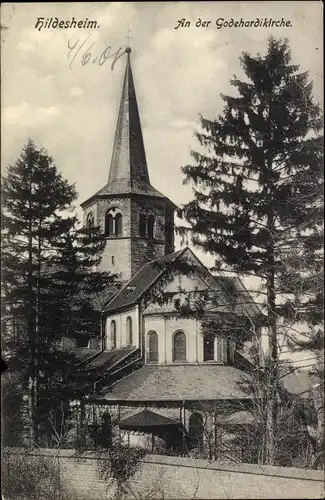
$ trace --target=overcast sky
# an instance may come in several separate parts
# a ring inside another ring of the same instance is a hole
[[[286,2],[224,2],[68,3],[31,3],[1,4],[1,23],[9,28],[2,31],[2,84],[1,88],[2,108],[2,168],[16,160],[27,138],[31,137],[40,147],[45,147],[53,157],[64,177],[76,184],[80,203],[103,186],[107,180],[126,59],[125,55],[117,60],[112,71],[110,58],[100,66],[94,59],[99,57],[106,47],[111,46],[114,53],[125,48],[128,23],[131,30],[131,61],[138,99],[151,183],[179,205],[191,198],[191,188],[182,185],[183,177],[180,168],[191,161],[190,150],[197,146],[193,133],[200,113],[209,118],[215,118],[222,110],[221,93],[233,92],[228,84],[232,75],[243,76],[238,59],[242,50],[254,55],[265,52],[267,36],[288,37],[292,49],[293,63],[301,65],[301,71],[310,70],[316,100],[321,101],[323,81],[322,3],[310,1]],[[98,22],[99,27],[95,29],[35,29],[37,17],[82,21],[87,19]],[[219,18],[250,21],[258,18],[291,21],[291,27],[237,27],[216,29],[216,22]],[[191,27],[174,29],[182,18],[191,22]],[[91,57],[87,64],[82,65],[82,57],[90,45]],[[211,22],[208,27],[195,27],[198,20]],[[85,43],[71,64],[72,57],[83,42]],[[76,48],[69,55],[68,43]],[[204,263],[212,263],[209,259],[203,257]]]

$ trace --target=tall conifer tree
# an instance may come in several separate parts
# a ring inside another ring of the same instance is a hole
[[[33,442],[37,441],[41,420],[64,399],[76,398],[78,389],[77,379],[74,372],[75,360],[73,355],[60,349],[62,337],[79,339],[100,336],[100,304],[96,303],[96,296],[112,283],[111,277],[94,269],[99,262],[105,241],[98,228],[78,228],[77,218],[69,215],[67,211],[76,197],[75,187],[62,178],[49,155],[29,140],[16,164],[10,167],[2,183],[3,204],[2,209],[2,300],[5,348],[9,358],[9,369],[16,369],[24,374],[25,390],[29,397],[30,435]]]
[[[194,185],[194,200],[183,207],[182,215],[190,228],[194,244],[216,257],[216,268],[224,265],[236,272],[259,277],[264,285],[265,306],[268,330],[271,386],[272,390],[268,402],[267,449],[266,463],[273,463],[275,455],[276,389],[277,384],[279,317],[286,314],[277,299],[293,291],[289,286],[283,287],[283,276],[287,251],[298,241],[306,244],[314,242],[310,249],[311,258],[315,257],[320,243],[319,228],[310,215],[319,201],[319,189],[314,189],[303,179],[313,179],[313,185],[319,186],[322,172],[323,139],[320,135],[322,124],[320,109],[313,99],[312,84],[308,82],[308,74],[299,72],[299,67],[291,63],[291,56],[287,40],[279,41],[269,38],[267,55],[253,57],[247,53],[242,54],[240,61],[246,76],[245,81],[234,77],[230,83],[237,91],[237,96],[221,95],[224,105],[223,114],[214,120],[201,117],[202,132],[195,134],[202,147],[202,152],[191,152],[196,164],[183,167],[185,182]]]

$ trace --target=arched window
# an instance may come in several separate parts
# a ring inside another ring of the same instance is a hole
[[[147,236],[152,239],[153,237],[154,239],[154,231],[155,219],[154,215],[149,215],[148,219],[147,220]]]
[[[89,212],[87,216],[86,223],[86,225],[87,229],[91,229],[94,228],[94,216],[92,212]]]
[[[214,346],[215,340],[215,336],[210,334],[205,334],[203,340],[203,360],[206,361],[213,361],[215,358],[215,351]]]
[[[113,319],[111,322],[111,348],[116,348],[116,323]]]
[[[183,332],[179,331],[174,334],[173,339],[173,361],[175,362],[179,362],[186,361],[186,336]]]
[[[202,449],[203,445],[203,434],[204,432],[203,419],[202,415],[196,412],[192,414],[191,415],[189,419],[189,434],[192,446],[196,448]]]
[[[148,334],[149,337],[148,342],[149,351],[148,356],[148,362],[151,363],[157,363],[158,361],[158,337],[157,332],[153,331]]]
[[[105,235],[109,236],[113,236],[114,234],[114,229],[113,225],[114,221],[112,213],[111,213],[108,211],[105,216]]]
[[[145,214],[140,214],[139,221],[139,233],[140,237],[145,237],[146,235],[146,218]]]
[[[132,318],[129,316],[126,321],[127,339],[127,343],[128,345],[132,345],[133,343],[132,326]]]
[[[118,213],[117,213],[115,217],[115,236],[122,236],[122,214]]]

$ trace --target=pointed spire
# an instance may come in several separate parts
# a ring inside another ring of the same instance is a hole
[[[143,140],[141,125],[131,67],[130,58],[131,49],[128,45],[126,48],[127,60],[118,118],[111,162],[108,183],[112,187],[115,185],[121,193],[121,189],[128,192],[135,187],[145,186],[149,187],[150,183]]]
[[[154,188],[150,183],[145,151],[140,120],[136,96],[130,60],[131,49],[127,43],[125,51],[127,55],[127,61],[120,104],[119,112],[116,129],[109,175],[107,184],[97,192],[90,198],[82,203],[82,206],[86,206],[89,202],[99,196],[112,196],[126,194],[136,194],[167,199],[164,195]]]

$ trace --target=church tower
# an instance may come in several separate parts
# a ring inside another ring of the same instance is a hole
[[[170,200],[154,188],[150,182],[139,114],[130,60],[131,48],[126,47],[127,60],[110,167],[107,185],[81,204],[84,214],[84,222],[86,226],[100,226],[107,239],[101,265],[102,270],[120,274],[123,281],[129,280],[144,264],[174,251],[174,211],[176,207]]]

